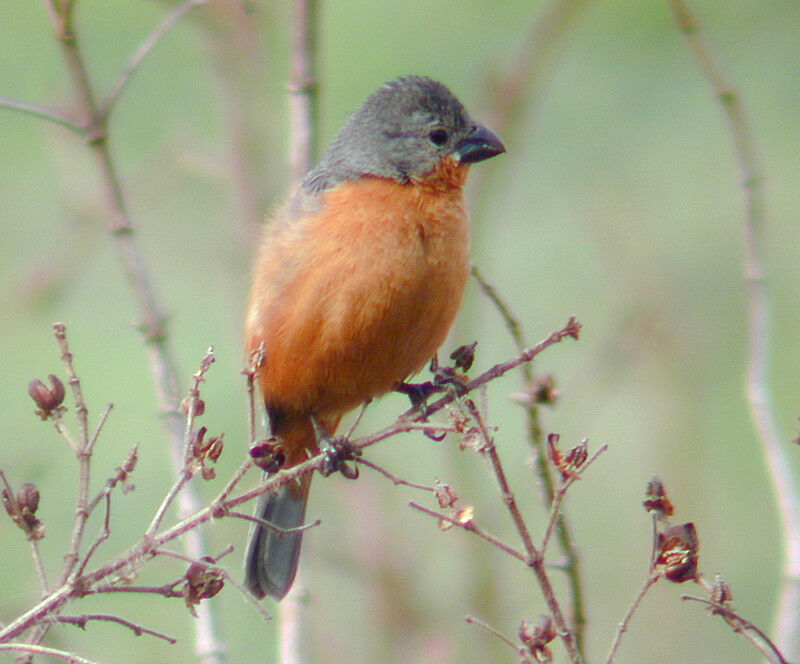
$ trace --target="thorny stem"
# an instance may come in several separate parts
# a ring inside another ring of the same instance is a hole
[[[800,654],[800,589],[800,493],[777,421],[767,379],[771,336],[769,326],[770,297],[764,274],[761,257],[765,216],[763,200],[763,186],[755,140],[739,94],[728,82],[711,53],[688,6],[681,0],[668,0],[676,21],[685,38],[702,74],[712,89],[726,116],[736,157],[739,163],[745,200],[744,231],[744,261],[745,281],[748,289],[749,315],[747,395],[755,429],[768,469],[776,499],[781,524],[784,562],[775,629],[775,640],[790,659],[797,659]]]

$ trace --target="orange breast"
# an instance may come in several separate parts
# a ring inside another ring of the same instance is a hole
[[[247,325],[247,344],[249,351],[262,345],[267,355],[258,380],[267,405],[297,412],[312,410],[319,415],[343,413],[367,399],[389,391],[398,382],[419,370],[442,344],[459,308],[469,270],[469,234],[461,187],[466,170],[460,169],[422,183],[404,184],[377,178],[365,178],[342,185],[324,194],[319,213],[302,221],[285,222],[271,231],[258,256]]]

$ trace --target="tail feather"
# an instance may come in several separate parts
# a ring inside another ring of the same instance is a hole
[[[302,540],[302,531],[290,533],[283,533],[258,524],[252,524],[245,560],[245,585],[256,597],[261,598],[268,594],[279,600],[286,595],[293,582],[297,569]],[[265,494],[259,497],[255,510],[256,516],[282,529],[297,528],[304,523],[310,480],[310,476],[305,476],[297,483],[290,483],[281,487],[274,493]]]

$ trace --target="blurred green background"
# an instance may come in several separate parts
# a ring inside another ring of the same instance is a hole
[[[666,2],[580,2],[538,65],[521,103],[501,131],[509,154],[476,167],[471,186],[475,261],[519,316],[532,343],[575,316],[584,324],[583,339],[548,350],[536,368],[555,375],[562,398],[542,415],[545,430],[559,432],[565,445],[588,437],[593,448],[608,442],[610,449],[571,491],[565,505],[582,555],[587,603],[589,661],[602,661],[621,617],[647,574],[651,525],[641,506],[645,484],[654,472],[663,477],[681,521],[694,521],[701,540],[701,570],[725,575],[742,615],[769,630],[779,576],[780,546],[772,495],[745,403],[746,298],[743,282],[743,196],[725,120],[673,22]],[[217,481],[201,488],[211,498],[246,454],[241,326],[251,255],[261,218],[287,194],[287,117],[285,92],[291,24],[291,5],[253,0],[246,5],[219,2],[197,10],[160,43],[133,78],[111,119],[111,146],[149,270],[169,318],[170,342],[186,385],[209,344],[218,357],[202,390],[207,408],[201,423],[226,437]],[[98,488],[135,442],[141,446],[135,493],[113,496],[112,537],[96,554],[99,563],[136,541],[172,480],[145,349],[135,328],[137,314],[112,236],[95,166],[80,140],[62,128],[0,109],[0,417],[4,431],[0,464],[15,485],[34,480],[42,491],[40,515],[48,528],[42,554],[54,579],[70,533],[76,476],[74,459],[48,423],[38,421],[25,388],[30,379],[62,371],[50,324],[66,323],[93,423],[108,401],[116,404],[95,452],[94,486]],[[471,613],[513,637],[522,618],[536,619],[545,607],[533,577],[523,566],[463,532],[439,532],[434,520],[408,509],[409,499],[433,506],[429,497],[365,471],[358,482],[316,479],[308,514],[324,523],[307,535],[301,566],[309,594],[310,660],[314,662],[516,662],[513,651],[462,618]],[[475,0],[337,1],[320,7],[321,146],[375,87],[396,75],[419,72],[446,82],[478,119],[489,119],[497,101],[493,86],[525,53],[526,36],[550,3]],[[800,5],[794,0],[691,3],[715,53],[750,114],[762,162],[768,218],[764,258],[773,299],[770,386],[786,443],[797,434],[800,320],[798,272]],[[718,620],[678,598],[695,588],[659,583],[645,601],[623,641],[617,662],[756,662],[757,654]],[[127,598],[75,602],[65,613],[112,612],[181,639],[174,647],[108,623],[52,629],[47,643],[104,662],[193,661],[190,618],[177,599]],[[43,5],[29,0],[0,2],[0,95],[70,111],[71,86]],[[477,522],[517,546],[517,538],[484,462],[452,441],[407,436],[370,448],[368,457],[410,481],[447,480],[476,511]],[[75,22],[98,97],[108,91],[137,47],[174,5],[135,0],[79,1]],[[513,487],[535,533],[544,523],[519,408],[510,401],[521,380],[512,375],[491,384],[490,416]],[[213,600],[231,663],[273,660],[275,630],[230,588]],[[0,620],[7,622],[35,602],[39,592],[26,542],[8,520],[0,519]],[[473,283],[446,349],[478,339],[476,373],[515,354],[499,318]],[[228,520],[206,529],[211,554],[235,544],[227,565],[238,575],[247,524]],[[405,403],[392,395],[370,408],[358,431],[367,433],[391,421]],[[161,584],[182,574],[169,560],[148,567],[137,582]]]

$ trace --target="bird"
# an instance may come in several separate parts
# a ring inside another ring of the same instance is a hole
[[[390,80],[369,96],[337,133],[327,151],[265,227],[256,253],[245,323],[245,349],[249,356],[257,351],[261,360],[254,373],[272,436],[278,440],[285,468],[291,468],[318,453],[323,441],[331,439],[343,415],[374,398],[392,391],[427,364],[444,342],[459,309],[470,270],[470,231],[463,191],[470,165],[506,152],[503,143],[489,128],[472,120],[460,101],[445,85],[428,77],[413,75]],[[303,530],[295,530],[304,523],[311,476],[307,474],[260,497],[254,515],[278,528],[253,524],[245,557],[245,587],[259,599],[269,595],[279,601],[288,593],[296,574]]]

